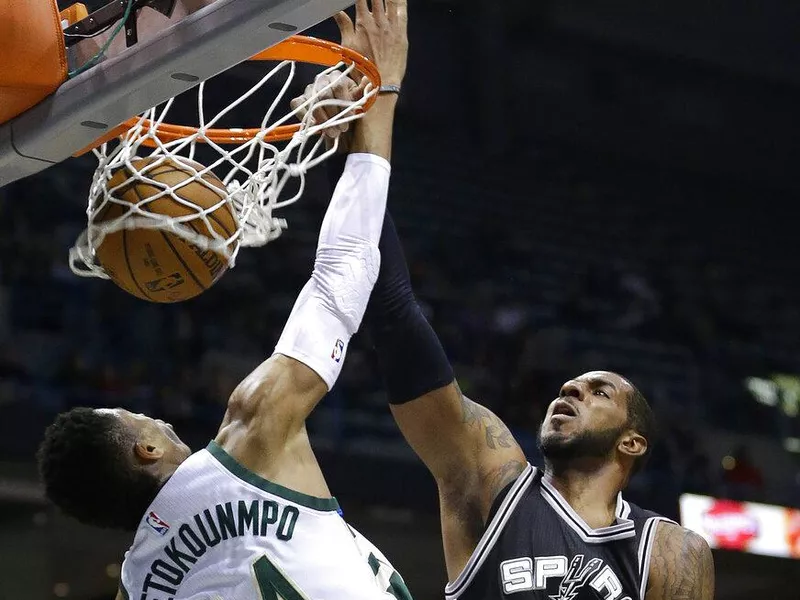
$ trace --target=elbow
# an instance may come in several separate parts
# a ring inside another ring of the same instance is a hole
[[[271,401],[274,382],[269,379],[255,380],[251,375],[244,379],[234,390],[228,399],[227,410],[230,416],[241,423],[248,423],[265,414],[275,410],[274,402]]]
[[[287,380],[282,370],[275,368],[275,355],[258,367],[240,382],[231,394],[228,400],[227,409],[232,418],[244,423],[259,419],[277,417],[283,409],[286,402],[281,400],[286,397]]]
[[[235,389],[228,400],[228,412],[232,420],[236,420],[245,425],[256,424],[259,430],[278,428],[285,430],[297,426],[301,426],[305,419],[310,398],[320,399],[327,390],[324,381],[305,365],[281,354],[275,354],[249,374]]]

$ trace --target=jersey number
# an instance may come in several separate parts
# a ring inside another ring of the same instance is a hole
[[[272,563],[265,554],[253,563],[253,568],[260,595],[261,600],[309,600],[278,566]],[[392,571],[386,591],[398,600],[413,600],[403,580],[396,572]],[[379,582],[380,561],[371,553],[368,562]]]
[[[256,580],[262,600],[308,600],[307,598],[285,574],[264,555],[256,561],[253,565]]]

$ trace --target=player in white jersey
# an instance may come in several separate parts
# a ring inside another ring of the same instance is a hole
[[[344,522],[313,454],[304,424],[307,416],[337,380],[350,338],[359,327],[379,269],[380,255],[378,249],[389,183],[392,128],[397,93],[405,72],[407,55],[407,0],[375,0],[370,11],[365,0],[358,0],[355,26],[344,13],[337,16],[344,43],[369,56],[378,66],[387,90],[352,131],[346,168],[338,183],[321,228],[312,277],[300,293],[273,355],[242,381],[230,397],[220,430],[208,447],[193,454],[166,423],[120,409],[75,409],[59,416],[48,429],[38,457],[47,495],[67,513],[86,523],[135,531],[135,538],[122,566],[121,585],[117,599],[156,600],[373,600],[410,599],[402,580],[379,551]],[[339,89],[338,94],[359,93],[354,82],[351,89]]]

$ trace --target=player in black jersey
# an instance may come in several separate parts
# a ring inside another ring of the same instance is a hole
[[[645,399],[632,383],[616,373],[600,371],[583,374],[565,383],[549,407],[539,434],[546,465],[543,471],[530,466],[509,430],[495,414],[461,394],[442,346],[415,301],[404,256],[393,224],[387,213],[380,245],[383,265],[365,319],[380,362],[393,414],[407,440],[429,468],[438,483],[443,538],[449,582],[446,592],[448,600],[494,600],[512,596],[520,600],[712,600],[714,587],[713,561],[709,547],[701,537],[664,518],[627,503],[620,493],[649,453],[654,419]]]

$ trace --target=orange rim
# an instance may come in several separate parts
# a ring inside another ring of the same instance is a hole
[[[251,57],[250,61],[282,61],[289,60],[331,67],[341,62],[347,65],[354,64],[356,69],[370,80],[374,87],[379,87],[381,83],[380,75],[377,66],[371,61],[359,53],[336,43],[312,37],[296,35]],[[212,141],[221,145],[232,144],[242,144],[256,137],[263,130],[259,128],[239,129],[219,129],[206,129],[204,136],[197,139],[198,142]],[[155,135],[163,143],[179,140],[196,134],[200,128],[163,123],[158,128]],[[75,157],[85,153],[116,137],[122,136],[139,123],[139,117],[132,117],[98,139],[94,143],[75,154]],[[279,126],[265,136],[265,140],[274,142],[287,140],[300,130],[300,123]],[[374,94],[360,110],[364,112],[370,109],[377,98]],[[152,126],[152,120],[144,119],[143,124],[146,131]],[[156,144],[151,140],[147,139],[141,143],[154,148]]]

